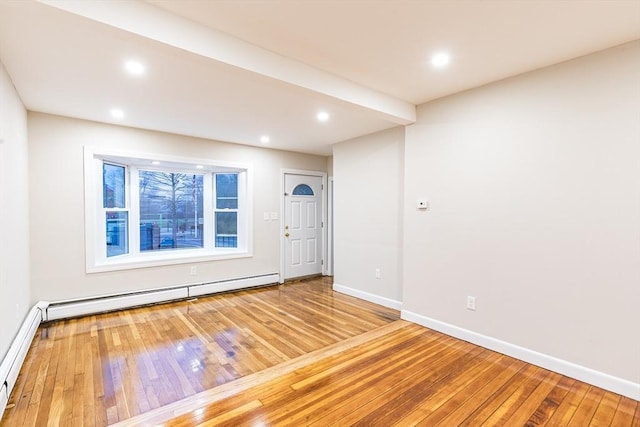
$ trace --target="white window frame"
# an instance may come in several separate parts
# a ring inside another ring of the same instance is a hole
[[[106,163],[115,166],[124,167],[124,189],[125,193],[124,198],[124,208],[118,208],[116,207],[112,208],[104,207],[103,199],[105,194],[103,194],[104,188],[102,174],[100,172],[100,184],[102,199],[98,200],[98,215],[102,217],[97,222],[102,224],[106,230],[106,216],[107,212],[122,212],[127,213],[127,231],[129,232],[132,215],[131,217],[130,206],[129,193],[128,189],[130,184],[129,171],[128,167],[126,165],[111,161],[106,161],[101,164]],[[130,239],[130,233],[127,232],[126,238],[128,251],[132,243]],[[105,251],[105,258],[106,256],[106,234],[103,234],[102,238],[103,240]],[[101,165],[101,172],[103,170]]]
[[[251,164],[142,153],[135,153],[100,149],[93,147],[84,147],[85,224],[86,272],[92,273],[208,261],[253,257],[253,203],[252,168]],[[159,251],[140,252],[138,172],[140,170],[150,170],[184,172],[192,174],[203,175],[203,192],[206,196],[203,202],[203,248],[167,250]],[[237,248],[215,248],[214,218],[215,214],[214,173],[238,173],[238,227]],[[128,236],[129,254],[106,257],[106,211],[113,210],[128,211]],[[103,186],[102,167],[104,162],[125,167],[125,209],[112,209],[103,207]],[[151,161],[160,161],[160,166],[153,166]],[[195,165],[200,165],[203,169],[198,169]]]
[[[229,172],[220,171],[218,172],[213,172],[211,181],[213,197],[211,208],[213,212],[209,215],[213,221],[217,212],[235,212],[237,215],[238,227],[241,222],[247,221],[246,214],[247,211],[246,206],[246,197],[242,197],[240,189],[245,188],[247,184],[246,180],[247,178],[245,174],[238,174],[238,188],[237,207],[236,209],[224,208],[217,208],[217,198],[215,176],[217,174],[224,174]],[[237,242],[237,247],[243,247],[248,244],[246,233],[240,233],[240,229],[238,229]],[[212,232],[212,237],[215,246],[216,224],[214,224],[210,229]],[[226,249],[222,247],[217,249],[225,250]]]

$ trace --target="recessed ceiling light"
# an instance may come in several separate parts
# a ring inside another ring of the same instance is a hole
[[[196,168],[198,169],[202,169],[205,167],[202,165],[196,165]]]
[[[326,111],[321,111],[316,115],[318,121],[324,122],[328,121],[330,117],[329,113],[325,112]]]
[[[260,142],[264,144],[266,144],[270,142],[270,140],[269,136],[265,135],[264,135],[260,137]]]
[[[112,117],[117,118],[115,119],[120,119],[124,117],[124,111],[120,109],[111,109],[110,114],[111,112]]]
[[[442,52],[434,55],[431,59],[431,64],[435,67],[443,67],[449,63],[450,61],[450,57],[448,53]]]
[[[160,161],[152,161],[152,163],[151,161],[152,165],[159,165],[160,163]]]
[[[145,68],[143,64],[139,62],[135,61],[128,61],[126,62],[125,63],[125,68],[130,74],[138,76],[143,75],[145,72]]]

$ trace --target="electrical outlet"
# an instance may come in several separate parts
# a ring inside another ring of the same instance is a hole
[[[190,275],[193,276],[197,275],[197,266],[191,266],[190,269]]]
[[[467,296],[467,300],[466,307],[468,310],[475,311],[476,309],[476,298],[473,296]]]
[[[380,279],[381,277],[381,269],[377,268],[375,270],[375,277],[376,279]]]

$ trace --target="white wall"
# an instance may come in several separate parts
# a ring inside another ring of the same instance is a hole
[[[338,286],[357,291],[356,295],[367,298],[357,292],[363,292],[397,302],[402,300],[401,260],[402,248],[402,179],[404,144],[404,128],[399,127],[336,144],[333,148],[334,204],[334,281]],[[375,271],[378,267],[381,271],[381,279],[375,279]]]
[[[29,291],[29,235],[28,172],[27,113],[4,67],[0,64],[0,226],[0,359],[4,357],[26,314],[30,308]]]
[[[279,272],[279,221],[263,221],[263,212],[279,212],[281,168],[289,168],[326,171],[327,158],[220,142],[104,124],[30,112],[29,117],[30,177],[32,184],[30,194],[31,208],[31,257],[32,301],[54,301],[162,287]],[[83,149],[85,145],[109,149],[249,163],[254,166],[254,256],[249,258],[198,263],[198,276],[189,276],[190,264],[139,269],[116,272],[85,274],[84,252]]]
[[[406,129],[405,151],[404,256],[404,310],[504,341],[636,383],[640,383],[639,303],[640,299],[640,42],[635,42],[429,103],[419,107],[418,123]],[[422,212],[415,210],[415,199],[424,196],[431,200],[431,211]],[[465,310],[467,294],[477,297],[477,312]]]

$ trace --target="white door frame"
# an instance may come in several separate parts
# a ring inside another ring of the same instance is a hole
[[[334,225],[333,221],[334,195],[334,180],[333,176],[328,176],[327,196],[328,200],[327,207],[327,243],[326,274],[330,276],[334,276],[333,255],[333,229]]]
[[[322,182],[321,200],[322,204],[322,257],[322,274],[327,275],[327,245],[327,214],[327,172],[281,168],[280,191],[280,219],[279,223],[280,243],[280,263],[279,282],[284,284],[285,268],[285,239],[284,235],[285,203],[285,174],[291,174],[322,177]]]

